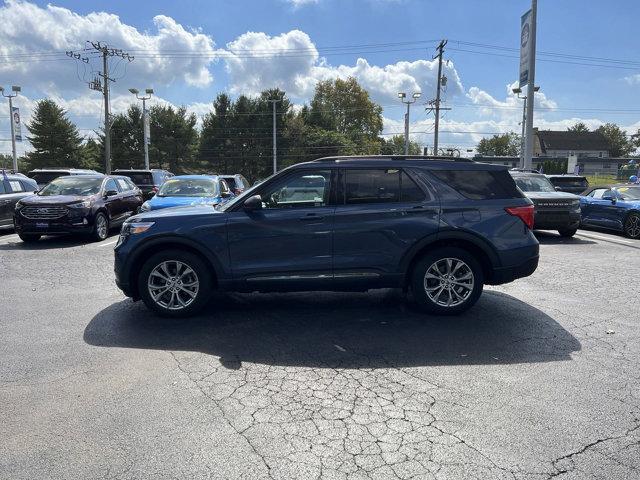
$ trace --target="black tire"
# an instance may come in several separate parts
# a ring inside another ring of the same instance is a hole
[[[457,315],[467,310],[475,304],[483,290],[484,277],[481,265],[468,251],[454,247],[443,247],[428,253],[419,259],[413,269],[411,277],[411,285],[413,297],[420,308],[427,312],[440,315]],[[442,276],[437,278],[433,275],[434,267],[438,268]],[[448,266],[447,259],[451,259],[452,263]],[[452,273],[447,275],[447,266]],[[470,275],[471,284],[466,277]],[[454,303],[448,307],[446,303]],[[431,278],[426,278],[428,272]],[[429,294],[426,289],[432,290]],[[459,282],[452,283],[455,279]]]
[[[95,241],[103,241],[108,237],[109,233],[109,221],[106,215],[102,212],[98,212],[94,219],[94,226],[91,234],[91,238]]]
[[[572,228],[574,229],[562,229],[558,230],[559,234],[563,237],[570,238],[568,237],[573,237],[576,233],[578,229],[576,228]]]
[[[139,272],[137,281],[139,294],[146,306],[160,316],[174,318],[180,318],[192,316],[204,307],[211,296],[213,283],[211,273],[205,262],[198,256],[192,253],[180,250],[167,250],[153,255],[145,262]],[[164,277],[174,282],[173,285],[156,275],[151,276],[153,271],[162,272]],[[150,291],[154,284],[157,288],[155,300],[152,296]],[[195,278],[183,267],[178,269],[178,263],[190,269],[195,274]],[[197,282],[197,289],[190,285],[186,288],[182,287],[193,282]],[[185,279],[189,282],[178,283],[178,279]],[[171,285],[164,289],[165,293],[159,294],[165,285]],[[162,269],[161,264],[165,264],[166,270]]]
[[[640,238],[640,215],[634,212],[629,214],[625,220],[624,225],[624,231],[625,235],[629,238],[636,239]]]
[[[41,238],[41,234],[30,234],[18,233],[19,237],[23,242],[28,243],[32,243],[36,242]]]

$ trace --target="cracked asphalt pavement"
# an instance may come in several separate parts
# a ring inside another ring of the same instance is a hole
[[[572,240],[541,233],[541,263],[535,275],[504,286],[487,288],[475,308],[459,318],[428,317],[416,311],[398,290],[357,293],[234,294],[216,295],[204,315],[187,322],[158,321],[140,304],[125,298],[113,284],[112,249],[116,236],[92,245],[70,238],[47,238],[34,245],[23,245],[14,234],[0,234],[0,479],[264,479],[584,479],[640,479],[640,310],[638,306],[640,243],[602,232],[582,232]]]

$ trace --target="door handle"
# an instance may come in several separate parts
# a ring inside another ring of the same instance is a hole
[[[313,221],[325,219],[323,215],[313,214],[308,214],[302,217],[299,217],[299,220],[304,221]]]

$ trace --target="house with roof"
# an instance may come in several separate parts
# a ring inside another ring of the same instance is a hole
[[[533,155],[540,157],[567,157],[574,154],[579,160],[583,158],[604,158],[609,157],[610,146],[606,138],[598,131],[581,132],[569,131],[560,131],[542,130],[534,129],[535,138]]]

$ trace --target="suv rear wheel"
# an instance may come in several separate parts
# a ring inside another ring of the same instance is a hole
[[[435,250],[422,257],[416,265],[413,271],[411,282],[413,296],[420,307],[427,312],[442,315],[455,315],[463,312],[475,304],[483,290],[483,272],[480,264],[470,253],[462,249],[453,247],[448,247]]]
[[[154,255],[145,262],[140,271],[138,279],[138,291],[146,306],[162,316],[178,318],[193,315],[203,308],[210,296],[212,285],[211,276],[205,263],[197,256],[189,252],[177,250],[167,250]]]
[[[559,230],[559,234],[563,237],[572,237],[576,234],[577,230],[577,228],[572,228],[574,229],[561,229]]]

